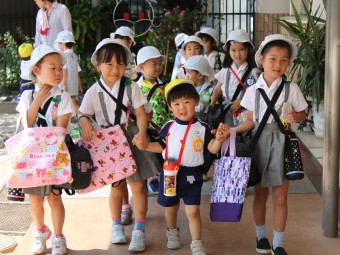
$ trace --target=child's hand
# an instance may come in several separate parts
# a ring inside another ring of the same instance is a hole
[[[230,102],[231,106],[231,108],[233,111],[237,111],[237,110],[241,109],[241,105],[240,104],[241,100],[236,100],[232,102]]]
[[[287,112],[284,116],[285,121],[288,123],[298,123],[299,121],[297,114],[293,111],[289,111],[291,112]]]
[[[92,137],[94,128],[90,121],[89,120],[84,118],[84,120],[82,120],[81,129],[81,134],[82,138],[83,138],[88,141],[92,140]]]
[[[220,142],[223,142],[230,134],[230,128],[226,125],[222,123],[220,123],[217,129],[216,134],[216,140]]]
[[[146,149],[148,145],[148,141],[146,137],[146,135],[140,135],[138,132],[134,137],[132,141],[133,144],[139,148],[137,149],[144,150]]]
[[[38,103],[40,106],[49,98],[51,93],[50,91],[52,88],[52,86],[45,84],[43,85],[42,85],[38,91],[34,93],[33,98],[34,96],[34,101]]]

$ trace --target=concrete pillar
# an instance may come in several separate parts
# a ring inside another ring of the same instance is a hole
[[[326,48],[325,93],[325,122],[324,145],[323,178],[323,191],[322,195],[323,199],[323,221],[324,237],[333,237],[333,238],[338,236],[338,227],[339,177],[339,154],[340,110],[340,91],[338,87],[340,76],[339,70],[340,62],[340,14],[340,1],[334,0],[327,0],[326,44]]]

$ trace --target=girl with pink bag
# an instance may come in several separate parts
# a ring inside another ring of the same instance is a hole
[[[87,90],[79,110],[83,114],[80,118],[81,134],[86,141],[91,141],[97,138],[97,133],[87,115],[94,116],[98,125],[104,128],[117,128],[121,130],[119,124],[126,130],[126,135],[137,166],[137,172],[126,179],[131,188],[134,201],[135,223],[134,229],[132,233],[131,241],[128,250],[134,252],[141,252],[145,250],[145,230],[144,226],[146,217],[147,205],[147,196],[145,182],[148,178],[156,175],[159,171],[160,166],[155,165],[157,162],[155,155],[150,153],[149,157],[145,154],[141,154],[136,147],[131,146],[131,141],[133,137],[141,139],[143,144],[147,144],[146,129],[147,131],[147,118],[143,106],[147,101],[137,84],[124,77],[126,66],[131,62],[131,54],[130,49],[119,40],[108,38],[103,40],[97,45],[96,49],[91,58],[91,62],[101,74],[101,78]],[[109,200],[110,209],[112,221],[112,244],[123,244],[127,243],[127,238],[121,220],[121,216],[123,192],[125,179],[112,184]],[[138,128],[129,121],[129,115],[135,115]],[[120,160],[115,160],[115,166],[111,168],[113,171],[121,165]],[[133,129],[138,132],[133,135],[131,133]],[[109,162],[102,162],[103,167]],[[117,155],[111,155],[113,160]],[[108,142],[107,147],[113,146]],[[100,165],[97,172],[102,170]]]
[[[47,122],[56,123],[55,126],[65,128],[70,132],[70,119],[74,114],[72,103],[70,95],[66,92],[62,93],[58,86],[62,79],[63,74],[62,69],[66,59],[64,55],[47,45],[39,45],[32,53],[30,63],[29,75],[32,80],[36,80],[34,93],[30,90],[24,91],[17,106],[16,110],[22,115],[27,114],[27,125],[29,127],[48,126]],[[36,229],[33,234],[34,238],[32,248],[33,254],[43,254],[46,250],[46,241],[50,238],[52,233],[48,227],[44,223],[44,199],[46,196],[52,212],[52,220],[54,228],[54,235],[52,241],[52,254],[67,254],[66,240],[62,231],[65,218],[65,209],[60,195],[55,195],[52,191],[52,185],[28,188],[24,188],[24,193],[29,195],[30,209]],[[61,99],[56,108],[53,102],[55,98]],[[45,114],[39,113],[45,109]],[[21,123],[24,127],[26,123]]]

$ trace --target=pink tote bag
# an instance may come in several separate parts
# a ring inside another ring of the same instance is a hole
[[[92,141],[87,141],[82,139],[78,141],[78,145],[83,147],[89,150],[94,166],[94,170],[91,175],[91,182],[88,188],[76,190],[76,192],[81,194],[93,191],[133,175],[136,171],[136,164],[126,137],[123,131],[119,125],[115,125],[115,126],[94,131]]]
[[[64,141],[66,133],[66,129],[62,127],[39,127],[27,128],[27,117],[23,116],[23,121],[25,129],[13,136],[4,143],[11,162],[10,172],[6,182],[6,187],[17,188],[25,188],[41,186],[62,184],[71,180],[71,168],[70,155],[67,147]],[[17,128],[18,128],[21,118],[18,119]]]

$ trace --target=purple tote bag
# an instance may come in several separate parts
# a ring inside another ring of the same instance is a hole
[[[211,221],[222,222],[239,222],[241,218],[247,185],[248,181],[251,162],[251,157],[237,157],[236,152],[236,131],[233,127],[231,130],[230,138],[225,141],[222,145],[221,152],[221,158],[214,161],[214,173],[210,209],[210,215]],[[230,146],[229,152],[230,150],[229,156],[225,156]]]

